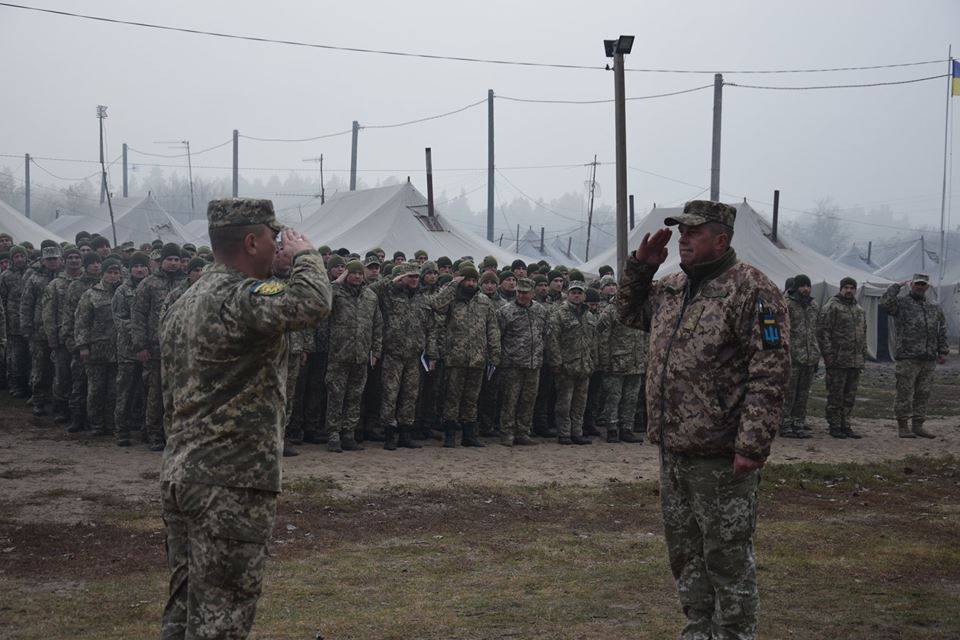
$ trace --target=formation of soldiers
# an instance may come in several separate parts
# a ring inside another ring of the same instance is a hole
[[[325,444],[330,452],[362,450],[364,441],[383,442],[384,449],[419,448],[418,440],[441,438],[444,446],[485,447],[483,438],[496,437],[506,446],[538,444],[534,437],[555,438],[562,444],[590,444],[593,435],[611,442],[642,443],[646,429],[645,375],[649,336],[619,321],[613,301],[619,287],[607,265],[589,284],[578,270],[518,260],[502,268],[493,257],[431,260],[425,251],[387,255],[378,247],[362,255],[324,246],[319,249],[335,294],[331,315],[316,328],[289,334],[285,455],[296,455],[300,443]],[[136,432],[152,451],[164,448],[163,386],[176,380],[161,380],[160,329],[164,312],[214,260],[209,247],[126,243],[113,250],[106,238],[81,232],[73,245],[44,241],[38,249],[0,234],[0,309],[5,317],[5,383],[13,397],[29,399],[35,416],[51,415],[69,431],[115,436],[118,446],[130,446]],[[813,299],[810,277],[799,275],[787,282],[791,368],[779,432],[786,438],[811,437],[805,418],[810,389],[821,359],[826,367],[828,433],[835,438],[861,438],[849,423],[867,350],[865,312],[856,299],[857,282],[847,277],[822,309]],[[897,397],[895,411],[900,437],[933,437],[923,426],[935,362],[948,354],[944,313],[925,297],[930,276],[916,274],[907,296],[898,295],[904,283],[892,285],[880,303],[897,323]],[[289,277],[290,264],[273,265],[278,283]]]

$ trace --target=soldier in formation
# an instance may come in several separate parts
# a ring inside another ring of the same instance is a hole
[[[790,375],[785,393],[785,403],[781,420],[780,433],[783,437],[794,438],[810,438],[810,429],[806,422],[806,409],[811,387],[820,358],[820,351],[817,336],[819,317],[819,306],[811,296],[812,288],[810,278],[804,274],[799,274],[793,278],[792,286],[788,288],[787,304],[789,316],[789,327],[791,363]]]
[[[857,282],[851,276],[841,279],[839,293],[826,302],[819,317],[817,336],[826,371],[826,383],[827,397],[826,416],[830,436],[837,438],[851,438],[858,439],[862,437],[850,427],[850,417],[855,403],[858,384],[867,356],[866,329],[866,318],[864,310],[856,300]]]

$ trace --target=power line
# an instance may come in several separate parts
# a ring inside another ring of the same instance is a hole
[[[238,137],[251,140],[265,142],[307,142],[336,137],[352,133],[352,129],[347,129],[347,130],[305,138],[269,138],[249,136],[242,134],[238,134]]]
[[[467,105],[452,111],[417,119],[399,123],[379,125],[362,125],[360,129],[380,129],[400,127],[432,120],[437,119],[456,114],[487,102],[486,97],[476,102]]]
[[[509,101],[529,103],[558,104],[593,104],[612,103],[615,99],[587,99],[583,100],[573,99],[541,99],[519,98],[499,95],[495,95],[495,98]],[[624,99],[628,101],[633,101],[646,100],[673,96],[695,92],[714,87],[712,83],[711,84],[665,93],[642,96],[630,97]]]
[[[772,90],[811,90],[842,89],[876,87],[900,85],[923,82],[947,77],[950,74],[939,74],[925,77],[896,81],[855,84],[822,85],[802,86],[763,86],[724,82],[725,86],[744,88],[749,89]]]
[[[161,154],[142,151],[128,145],[128,150],[133,151],[139,154],[147,156],[166,158],[180,158],[187,157],[188,154]],[[196,156],[225,146],[232,143],[232,138],[224,142],[198,151],[192,151],[189,155]]]
[[[97,16],[5,2],[0,2],[0,6],[17,9],[99,22],[228,39],[328,50],[446,61],[578,70],[607,71],[607,66],[565,64],[445,55],[343,46],[218,32]],[[942,63],[942,59],[877,65],[798,69],[773,69],[707,70],[659,68],[633,68],[624,70],[638,73],[731,74],[741,73],[748,74],[808,73],[874,70]]]

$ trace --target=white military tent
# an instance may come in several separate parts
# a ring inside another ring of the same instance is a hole
[[[558,249],[556,243],[557,239],[549,243],[544,239],[542,251],[540,235],[531,227],[526,232],[521,234],[518,244],[511,245],[527,262],[545,260],[554,266],[562,264],[569,266],[579,265],[582,261],[572,255],[568,255]]]
[[[0,232],[8,233],[16,244],[24,241],[28,241],[38,248],[41,241],[45,239],[51,239],[61,243],[64,238],[58,234],[47,229],[25,216],[13,207],[0,200]]]
[[[45,225],[49,231],[59,234],[70,242],[74,242],[76,234],[82,231],[90,233],[99,232],[105,225],[109,228],[109,215],[105,220],[95,217],[87,215],[62,215]]]
[[[803,244],[779,235],[775,243],[771,238],[772,226],[745,201],[733,204],[737,211],[732,245],[740,259],[761,269],[773,282],[782,287],[788,278],[804,273],[812,279],[814,298],[821,302],[838,291],[840,280],[847,275],[856,279],[860,286],[858,297],[868,316],[868,347],[872,355],[878,355],[878,340],[880,335],[886,333],[886,326],[881,319],[877,302],[890,281],[864,270],[835,262]],[[628,247],[632,250],[636,248],[645,234],[654,232],[664,226],[664,219],[682,212],[682,207],[656,207],[628,234]],[[616,248],[612,247],[581,266],[581,271],[596,274],[600,266],[605,264],[616,265]],[[680,270],[677,242],[678,235],[675,231],[668,247],[669,256],[657,275],[664,275]],[[885,349],[881,348],[879,354],[883,355]]]
[[[113,199],[112,203],[117,245],[131,240],[137,245],[159,239],[164,242],[184,243],[189,242],[191,238],[182,225],[166,212],[149,192],[147,195]],[[79,231],[97,233],[113,241],[113,231],[111,226],[109,209],[105,202],[93,215],[62,216],[49,224],[48,228],[72,241]]]
[[[361,254],[375,247],[380,247],[390,256],[396,250],[404,251],[411,260],[415,251],[421,249],[427,252],[432,261],[444,254],[454,260],[464,256],[471,256],[478,261],[488,255],[494,256],[501,266],[508,265],[520,256],[485,240],[461,228],[440,213],[431,218],[428,214],[426,198],[408,182],[401,184],[356,191],[338,192],[312,213],[306,214],[300,229],[316,246],[327,245],[334,249],[342,247]]]
[[[187,241],[192,243],[199,247],[202,246],[210,246],[208,227],[208,220],[204,218],[187,221],[183,226],[188,238]]]
[[[867,254],[858,247],[856,243],[852,243],[848,248],[835,254],[831,258],[833,261],[863,270],[875,273],[879,267],[869,258]]]

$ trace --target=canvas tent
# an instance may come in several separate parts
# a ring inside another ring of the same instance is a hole
[[[543,244],[543,250],[541,250],[541,242],[540,235],[532,227],[521,235],[519,243],[512,246],[527,262],[545,260],[554,266],[561,264],[572,266],[578,265],[581,261],[574,256],[568,255],[556,248],[556,240],[549,243],[545,240]]]
[[[70,242],[74,242],[76,234],[81,231],[94,232],[100,232],[104,225],[109,226],[109,217],[104,220],[86,215],[61,215],[46,225],[46,229],[61,236]]]
[[[59,242],[63,242],[63,237],[43,227],[25,216],[13,207],[0,200],[0,231],[11,235],[15,243],[30,241],[35,247],[39,247],[40,242],[45,239],[51,239]]]
[[[836,262],[870,272],[876,272],[879,267],[868,257],[867,253],[863,251],[854,242],[845,250],[841,251],[830,258]]]
[[[112,202],[117,244],[131,241],[138,245],[158,239],[164,242],[172,242],[180,244],[190,241],[189,235],[180,223],[167,213],[149,192],[146,196],[138,196],[126,198],[115,198]],[[72,241],[77,232],[81,230],[99,234],[113,241],[113,234],[108,206],[104,204],[93,216],[62,216],[49,224],[48,228]]]
[[[438,212],[432,219],[428,215],[426,198],[408,182],[402,184],[350,192],[340,192],[327,199],[326,203],[305,217],[300,229],[316,246],[327,245],[334,249],[344,247],[361,254],[375,247],[381,247],[390,257],[395,250],[404,251],[411,260],[415,250],[424,249],[432,260],[444,255],[454,260],[469,254],[477,261],[488,255],[494,256],[501,266],[508,265],[519,256],[464,230]]]
[[[860,286],[858,297],[866,312],[868,320],[868,347],[872,355],[884,355],[886,348],[878,349],[878,343],[886,332],[885,318],[881,318],[878,302],[889,281],[864,270],[835,262],[801,243],[778,235],[776,243],[771,241],[771,225],[745,201],[731,204],[737,209],[734,238],[732,244],[740,259],[761,269],[773,282],[782,287],[788,278],[802,273],[811,277],[814,298],[821,302],[838,291],[840,279],[848,275],[857,280]],[[631,250],[636,248],[645,234],[654,232],[664,226],[663,219],[683,212],[681,207],[656,207],[628,234],[628,246]],[[616,248],[612,247],[580,267],[584,272],[596,273],[602,264],[616,265]],[[676,231],[668,244],[669,256],[657,275],[664,275],[680,270]]]
[[[187,236],[187,242],[191,242],[197,246],[210,246],[208,227],[208,221],[205,217],[204,219],[195,219],[183,224],[184,229]]]

